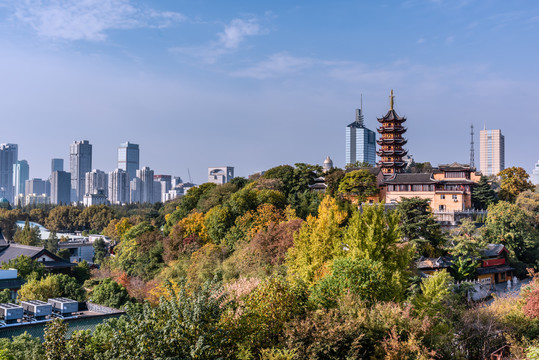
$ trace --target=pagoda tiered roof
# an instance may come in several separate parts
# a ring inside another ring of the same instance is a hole
[[[397,133],[401,134],[405,132],[406,132],[407,128],[400,126],[397,126],[393,127],[381,127],[376,130],[381,134],[386,133]]]
[[[403,138],[380,138],[382,139],[378,139],[377,142],[380,145],[392,145],[390,144],[405,145],[407,142],[407,140]]]
[[[406,121],[406,118],[404,117],[399,116],[394,109],[390,109],[385,116],[381,118],[377,118],[377,119],[380,123],[387,122],[402,122]]]
[[[407,154],[409,152],[406,150],[401,149],[393,150],[386,150],[382,149],[377,151],[377,155],[381,157],[384,156],[395,156],[393,155],[399,156],[403,156]]]

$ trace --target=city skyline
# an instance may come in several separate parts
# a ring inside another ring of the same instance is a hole
[[[188,168],[194,182],[205,182],[207,166],[233,165],[239,177],[278,165],[302,162],[321,164],[329,154],[337,167],[344,166],[342,124],[349,122],[350,109],[358,108],[362,92],[365,123],[370,124],[387,110],[387,92],[395,88],[397,113],[408,118],[408,150],[417,162],[429,161],[434,165],[456,161],[469,162],[469,127],[501,129],[506,137],[506,167],[521,166],[531,173],[538,154],[526,148],[539,130],[539,118],[532,110],[537,98],[539,51],[529,45],[539,41],[539,4],[534,2],[414,0],[373,2],[337,1],[331,3],[291,2],[258,3],[242,2],[209,6],[202,2],[173,1],[153,2],[118,0],[79,2],[68,0],[48,3],[31,1],[3,3],[0,7],[0,62],[4,81],[0,85],[0,106],[5,123],[25,124],[31,132],[12,125],[4,130],[0,142],[19,144],[19,158],[30,162],[30,178],[49,176],[50,158],[68,159],[67,144],[76,139],[88,139],[94,146],[94,167],[107,171],[115,169],[117,145],[127,139],[141,146],[140,164],[149,166],[157,173],[178,175],[188,180]],[[529,130],[525,132],[510,124],[517,120]],[[53,22],[47,14],[56,13]]]

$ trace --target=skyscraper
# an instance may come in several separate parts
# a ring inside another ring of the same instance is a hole
[[[54,158],[52,159],[51,160],[51,173],[55,171],[64,171],[64,159],[58,158]]]
[[[505,152],[504,137],[502,134],[500,129],[492,130],[487,130],[485,129],[480,131],[480,170],[483,175],[487,176],[492,175],[496,175],[501,171],[505,169]]]
[[[130,202],[130,184],[129,177],[127,172],[121,169],[117,169],[109,173],[108,184],[108,193],[109,201],[113,204],[126,204]]]
[[[141,182],[140,191],[140,203],[153,203],[154,197],[154,172],[149,167],[145,167],[136,171],[136,178],[139,178]]]
[[[14,169],[14,165],[18,159],[18,144],[11,144],[0,144],[0,196],[4,197],[11,203],[13,203],[14,199],[13,173]]]
[[[108,174],[100,170],[95,169],[85,174],[85,194],[98,194],[101,190],[105,197],[108,193]]]
[[[71,188],[71,175],[69,172],[59,171],[54,171],[51,175],[51,195],[50,200],[51,204],[70,204]]]
[[[129,181],[136,177],[136,171],[139,170],[139,145],[128,142],[124,142],[126,143],[122,143],[118,149],[118,168],[126,171],[129,175]]]
[[[356,109],[356,116],[355,121],[346,127],[346,164],[352,164],[356,162],[364,162],[375,166],[376,160],[376,136],[374,132],[364,126],[364,117],[361,109]]]
[[[14,192],[14,196],[21,194],[25,194],[25,181],[29,179],[29,166],[27,160],[19,160],[14,165],[13,176]]]
[[[44,180],[39,178],[36,178],[32,179],[26,180],[25,185],[25,195],[35,194],[38,195],[46,194],[47,196],[47,189],[50,185],[48,184],[48,180]]]
[[[73,191],[73,201],[82,202],[85,190],[85,174],[91,171],[92,165],[92,146],[87,139],[82,141],[75,141],[70,146],[70,159],[71,181],[71,187]]]

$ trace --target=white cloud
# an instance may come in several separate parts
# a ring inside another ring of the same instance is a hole
[[[295,57],[283,53],[279,53],[270,56],[268,60],[259,63],[249,68],[248,68],[234,72],[233,75],[239,77],[248,77],[258,79],[265,79],[297,72],[307,67],[314,65],[315,61],[311,59]]]
[[[247,20],[237,19],[233,19],[230,24],[226,26],[223,32],[218,34],[220,42],[225,48],[232,49],[237,49],[239,45],[244,39],[247,35],[248,36],[260,35],[260,28],[258,23],[253,19]]]
[[[454,42],[455,38],[455,36],[450,36],[446,37],[445,43],[448,44],[452,44]]]
[[[182,14],[174,12],[162,12],[151,9],[147,9],[134,6],[129,0],[55,0],[51,1],[35,0],[23,0],[16,3],[14,11],[14,18],[30,26],[42,37],[55,39],[101,41],[105,39],[107,30],[116,29],[128,29],[146,27],[154,27],[158,28],[167,27],[186,18]]]
[[[201,59],[206,63],[215,63],[220,56],[236,51],[239,47],[240,43],[244,41],[246,37],[259,35],[263,33],[256,19],[242,20],[244,19],[233,19],[230,24],[226,25],[223,31],[217,34],[219,40],[211,42],[205,45],[197,46],[180,46],[168,49],[173,53],[177,53]]]
[[[425,39],[423,38],[421,38],[416,41],[417,44],[421,44],[425,42]]]

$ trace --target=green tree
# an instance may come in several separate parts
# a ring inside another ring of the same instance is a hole
[[[342,240],[342,231],[341,226],[346,218],[346,213],[339,210],[335,200],[327,195],[319,206],[317,217],[309,216],[302,226],[300,230],[294,237],[294,246],[289,249],[287,263],[290,274],[301,279],[310,285],[323,276],[326,271],[330,261],[343,253]]]
[[[29,224],[29,220],[27,219],[24,227],[21,231],[20,227],[16,232],[14,236],[14,241],[20,244],[25,245],[34,246],[38,246],[41,242],[40,232],[37,227],[34,227]]]
[[[491,204],[496,202],[496,195],[489,182],[487,176],[481,176],[480,181],[473,186],[472,193],[472,203],[476,209],[485,209]]]
[[[510,202],[514,202],[517,196],[522,192],[529,190],[534,190],[534,185],[528,180],[529,176],[523,168],[519,167],[513,167],[502,170],[498,175],[501,180],[500,191],[499,195],[502,200],[505,200]]]
[[[69,261],[71,256],[71,252],[69,249],[65,248],[58,250],[56,254],[58,256],[61,258],[66,260]]]
[[[36,337],[33,337],[26,332],[25,331],[22,335],[15,336],[11,339],[7,338],[0,338],[0,349],[6,350],[6,354],[9,354],[9,357],[4,357],[4,359],[0,353],[0,359],[19,360],[42,360],[44,357],[44,349],[40,339]]]
[[[85,301],[86,293],[76,279],[64,274],[51,274],[46,277],[39,280],[35,279],[30,280],[22,286],[18,293],[18,300],[39,300],[46,301],[50,298],[61,297],[65,297],[79,301]]]
[[[527,213],[531,218],[535,220],[535,226],[539,231],[539,192],[524,191],[518,195],[515,203]]]
[[[9,260],[7,263],[5,262],[2,263],[2,269],[8,269],[12,268],[17,269],[19,278],[20,277],[27,280],[32,278],[33,279],[41,279],[44,273],[44,266],[40,263],[27,256],[23,255],[20,255],[14,259]]]
[[[401,222],[400,225],[400,231],[405,238],[416,244],[419,252],[423,255],[431,256],[438,252],[438,248],[442,241],[442,235],[440,225],[435,219],[430,209],[429,200],[416,197],[410,198],[403,198],[397,206],[397,210],[400,215]]]
[[[72,206],[57,206],[52,209],[49,213],[48,217],[45,221],[45,227],[50,230],[57,231],[73,231],[79,229],[79,217],[81,210],[76,207]]]
[[[444,312],[444,306],[451,292],[451,286],[453,282],[453,279],[446,270],[442,270],[436,272],[431,276],[423,280],[420,286],[421,290],[421,293],[415,296],[412,302],[418,312],[434,315]]]
[[[292,189],[295,185],[295,178],[294,167],[290,165],[282,165],[269,169],[263,173],[262,178],[267,179],[276,179],[280,180],[281,184],[281,189],[286,196],[291,193]]]
[[[10,289],[4,289],[0,291],[0,303],[7,303],[12,302]]]
[[[110,278],[105,278],[99,282],[99,284],[94,287],[91,292],[89,300],[95,303],[114,308],[119,309],[132,300],[127,291],[124,287],[116,282]]]
[[[77,266],[73,267],[72,270],[72,274],[75,279],[80,283],[78,284],[83,284],[85,281],[90,279],[91,277],[90,268],[86,260],[83,260],[83,261],[77,264]]]
[[[347,194],[356,195],[358,198],[358,203],[364,203],[368,197],[374,196],[378,194],[379,190],[377,186],[377,182],[376,177],[367,170],[363,169],[364,170],[357,170],[347,173],[344,177],[340,183],[338,190],[339,194]]]
[[[338,300],[345,295],[351,294],[361,300],[371,304],[377,301],[390,301],[399,299],[403,297],[403,287],[401,283],[401,279],[396,279],[398,284],[394,284],[392,271],[381,262],[366,258],[362,259],[338,258],[333,261],[330,274],[326,276],[313,287],[311,298],[315,303],[327,308],[332,308],[337,306]]]
[[[327,185],[326,192],[328,195],[335,196],[337,193],[340,183],[344,177],[346,172],[341,169],[337,168],[334,168],[324,175],[325,183]]]
[[[48,238],[44,242],[44,248],[52,253],[56,253],[58,249],[58,241],[59,241],[55,231],[51,231]]]
[[[103,263],[102,262],[106,257],[108,253],[107,247],[105,241],[105,240],[100,237],[93,242],[94,256],[94,260],[93,258],[94,263],[99,264]]]
[[[221,205],[217,205],[209,210],[206,214],[204,220],[208,235],[215,244],[220,244],[224,238],[227,232],[233,224],[234,219],[233,219],[229,209]]]
[[[278,277],[271,277],[262,282],[260,285],[245,298],[236,334],[240,343],[249,348],[254,350],[258,350],[279,345],[279,340],[282,335],[285,324],[303,311],[303,307],[306,300],[305,290],[301,286],[295,287],[289,284],[284,278]]]
[[[367,168],[371,168],[373,167],[370,163],[366,162],[362,162],[358,160],[353,163],[350,163],[346,164],[345,169],[358,169]]]
[[[496,204],[488,207],[488,216],[485,224],[482,229],[484,238],[491,243],[499,243],[504,244],[514,258],[519,261],[528,266],[535,265],[539,257],[537,253],[539,242],[539,238],[537,230],[532,226],[533,222],[525,211],[517,205],[505,201],[501,201]],[[524,270],[521,266],[520,273]]]
[[[114,213],[112,209],[105,205],[93,205],[85,208],[79,215],[77,221],[79,229],[80,228],[88,230],[92,230],[99,233],[106,227],[114,217]]]
[[[126,306],[127,316],[111,320],[98,326],[94,334],[91,346],[105,359],[218,359],[230,357],[232,348],[230,327],[221,322],[225,309],[224,302],[226,298],[220,284],[214,281],[206,283],[200,288],[192,291],[186,286],[185,282],[181,281],[173,288],[168,285],[168,294],[162,298],[157,306],[152,306],[148,303],[136,306]]]

